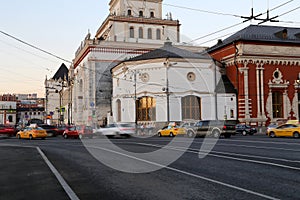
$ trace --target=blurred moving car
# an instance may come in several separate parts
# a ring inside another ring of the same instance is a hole
[[[200,120],[193,126],[188,128],[186,132],[188,137],[203,136],[211,136],[217,138],[221,137],[219,136],[224,136],[225,138],[229,138],[232,136],[231,135],[235,134],[235,128],[238,123],[239,123],[238,120]]]
[[[15,134],[16,136],[16,128],[14,126],[8,125],[0,124],[0,135],[4,135],[10,137],[14,136]]]
[[[179,135],[185,135],[185,130],[184,128],[177,125],[170,125],[166,126],[159,130],[157,134],[159,137],[166,136],[173,137]]]
[[[57,127],[53,125],[43,124],[39,124],[38,126],[44,129],[44,131],[45,129],[48,135],[48,137],[56,137],[58,135],[58,131]]]
[[[63,125],[58,125],[56,126],[57,130],[57,134],[59,135],[63,135],[64,131],[69,127],[67,125],[61,124]]]
[[[267,134],[268,136],[273,138],[276,137],[290,137],[299,138],[300,136],[300,127],[299,125],[291,124],[284,124],[279,126],[278,126],[274,128],[270,128],[267,132]]]
[[[136,131],[135,124],[129,123],[115,123],[111,124],[108,124],[106,127],[94,130],[94,134],[98,136],[107,136],[108,138],[117,137],[130,137],[135,134]]]
[[[16,137],[19,139],[25,138],[26,139],[31,139],[29,140],[37,138],[45,139],[47,136],[47,132],[43,128],[36,126],[28,126],[26,127],[22,130],[17,133]]]
[[[63,137],[66,139],[71,137],[72,138],[77,138],[81,139],[86,137],[91,138],[92,138],[94,134],[93,133],[93,128],[91,126],[79,125],[77,126],[73,126],[67,127],[63,133]]]
[[[179,127],[179,129],[178,134],[182,135],[181,134],[185,135],[187,134],[187,130],[192,127],[194,126],[197,121],[193,120],[188,120],[190,121],[183,121]]]
[[[252,134],[257,133],[257,129],[254,127],[248,126],[250,125],[242,124],[237,124],[236,127],[236,134],[242,134],[243,136],[250,135],[254,135]]]

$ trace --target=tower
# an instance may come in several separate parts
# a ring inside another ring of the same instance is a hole
[[[163,44],[165,40],[169,37],[172,42],[176,43],[180,43],[180,25],[178,20],[173,20],[171,14],[167,15],[167,19],[163,19],[162,8],[162,0],[111,0],[109,4],[110,8],[110,14],[103,23],[98,30],[95,37],[101,40],[120,42],[150,43],[158,44]]]

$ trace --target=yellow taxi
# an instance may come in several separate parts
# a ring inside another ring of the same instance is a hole
[[[174,123],[170,123],[169,125],[164,127],[158,131],[158,135],[159,137],[166,136],[173,137],[177,135],[184,135],[185,133],[184,129],[180,127]]]
[[[16,137],[19,139],[23,139],[23,138],[27,139],[31,139],[30,140],[35,138],[39,138],[44,139],[47,137],[47,131],[40,127],[29,126],[27,127],[26,127],[22,130],[17,133]]]
[[[284,124],[273,128],[271,128],[267,131],[267,135],[270,137],[274,138],[275,137],[290,137],[299,138],[300,134],[300,126],[295,124]]]

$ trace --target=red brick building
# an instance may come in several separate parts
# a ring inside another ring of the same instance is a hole
[[[295,28],[271,26],[263,26],[251,25],[234,34],[223,41],[219,41],[218,44],[212,47],[208,51],[212,57],[224,64],[227,76],[233,84],[238,94],[238,117],[241,122],[254,125],[266,125],[279,119],[300,119],[300,36],[300,28]]]

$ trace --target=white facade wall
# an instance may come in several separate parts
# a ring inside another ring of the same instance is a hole
[[[60,83],[59,82],[52,79],[48,80],[47,79],[45,83],[46,91],[46,99],[47,97],[46,106],[46,110],[47,114],[53,114],[53,120],[58,120],[58,113],[57,108],[59,107],[60,103],[60,96],[59,92],[61,89]]]
[[[222,120],[223,119],[233,120],[237,118],[236,113],[236,95],[234,94],[218,94],[217,105],[218,105],[217,109],[218,113],[218,119]]]
[[[141,0],[117,0],[119,1],[114,1],[115,3],[111,6],[110,10],[110,14],[113,15],[122,16],[127,15],[127,13],[128,9],[132,10],[132,16],[137,17],[139,17],[139,11],[143,11],[144,15],[144,17],[146,17],[150,18],[150,12],[154,12],[155,16],[153,17],[162,19],[162,5],[161,3],[145,1]]]
[[[171,42],[177,43],[178,35],[179,34],[176,26],[160,25],[162,26],[147,24],[142,24],[123,22],[115,22],[109,35],[107,39],[109,41],[127,42],[136,43],[147,43],[158,44],[162,44],[169,38]],[[129,31],[130,27],[134,27],[134,38],[130,38]],[[139,38],[139,28],[143,28],[143,38]],[[156,32],[158,28],[159,29],[161,33],[161,38],[157,40],[157,36]],[[148,37],[148,29],[152,29],[152,37],[150,40]]]
[[[16,102],[4,101],[0,101],[0,124],[7,124],[8,121],[8,124],[16,124],[16,116],[17,118],[16,109]],[[9,117],[10,118],[12,119],[10,123],[9,121]],[[11,111],[13,112],[8,112]]]
[[[164,63],[164,60],[155,61],[151,60],[144,63],[139,63],[137,62],[127,66],[128,70],[124,72],[122,68],[114,71],[113,90],[113,98],[112,109],[115,120],[118,113],[117,100],[121,100],[121,109],[122,113],[121,121],[126,122],[135,122],[135,110],[134,99],[145,96],[155,97],[156,101],[156,122],[167,122],[167,99],[165,89],[167,86],[167,73],[168,73],[169,88],[170,94],[169,102],[170,106],[170,121],[179,121],[183,120],[181,110],[181,98],[189,95],[193,95],[201,98],[201,111],[202,119],[216,119],[216,109],[214,89],[215,87],[214,76],[220,77],[220,73],[214,71],[209,60],[203,60],[200,62],[192,61],[192,63],[176,61],[173,66],[171,66],[167,72]],[[149,74],[149,80],[146,84],[138,77],[145,73]],[[194,72],[196,77],[194,81],[189,81],[186,75],[190,72]],[[136,97],[135,94],[135,84],[134,73],[137,77],[136,82]]]

